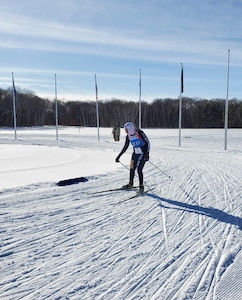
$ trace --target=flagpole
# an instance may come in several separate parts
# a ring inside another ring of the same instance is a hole
[[[181,132],[182,116],[182,101],[183,85],[183,65],[181,62],[181,82],[180,91],[179,106],[179,146],[181,146]]]
[[[139,86],[139,128],[141,128],[141,69],[139,69],[140,73]]]
[[[56,126],[56,140],[58,140],[58,107],[57,92],[57,84],[56,73],[55,76],[55,110]]]
[[[17,129],[16,120],[16,91],[14,83],[14,76],[12,71],[12,86],[13,84],[12,88],[13,102],[13,114],[14,124],[15,140],[17,139],[17,131],[16,127]]]
[[[228,59],[227,76],[227,91],[226,95],[225,110],[225,126],[224,124],[225,130],[225,135],[224,150],[227,150],[227,138],[228,122],[228,99],[229,83],[229,69],[230,53],[230,49],[228,49]]]
[[[97,82],[96,73],[95,75],[95,83],[96,99],[96,111],[97,127],[98,137],[98,141],[100,140],[99,127],[99,116],[98,101],[98,93]]]

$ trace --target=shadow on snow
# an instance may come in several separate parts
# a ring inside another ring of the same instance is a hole
[[[159,205],[165,208],[172,209],[172,207],[166,206],[163,205],[164,202],[177,207],[179,207],[174,209],[177,209],[184,210],[190,213],[194,213],[199,214],[210,217],[211,218],[216,219],[221,222],[227,223],[238,226],[239,229],[242,230],[242,218],[238,217],[239,216],[234,216],[227,213],[222,210],[210,207],[204,207],[202,206],[185,203],[179,201],[167,199],[158,196],[153,194],[149,194],[149,196],[159,201]]]

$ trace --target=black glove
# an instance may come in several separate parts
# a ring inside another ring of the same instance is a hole
[[[149,152],[146,152],[144,156],[145,161],[149,161]]]
[[[117,162],[118,164],[120,157],[121,156],[117,156],[115,160],[115,162]]]

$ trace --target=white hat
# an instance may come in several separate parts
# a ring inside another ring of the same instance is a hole
[[[126,132],[130,135],[134,135],[136,130],[136,129],[133,123],[132,122],[128,122],[124,125],[124,129],[129,132]]]

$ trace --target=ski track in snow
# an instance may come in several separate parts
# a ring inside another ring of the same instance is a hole
[[[0,232],[1,238],[0,261],[1,272],[0,289],[0,299],[77,299],[114,300],[126,299],[130,300],[147,299],[151,300],[200,299],[225,300],[240,299],[242,292],[241,236],[242,224],[241,214],[242,208],[241,194],[242,188],[242,152],[238,145],[241,141],[241,133],[233,139],[235,151],[224,152],[220,147],[223,138],[215,134],[215,140],[219,139],[219,144],[213,144],[212,132],[206,146],[203,134],[184,140],[181,148],[177,147],[172,136],[162,137],[163,131],[158,136],[157,131],[145,130],[150,138],[152,147],[151,161],[173,178],[169,178],[158,169],[147,163],[144,170],[146,185],[155,189],[145,195],[114,205],[121,200],[128,198],[135,191],[116,191],[92,194],[95,191],[118,187],[128,182],[128,171],[124,168],[105,174],[90,176],[88,182],[70,186],[59,187],[53,182],[36,183],[0,191]],[[109,148],[118,153],[123,144],[111,142],[108,133],[102,141],[97,142],[95,136],[82,139],[82,148],[89,147],[93,150],[99,148],[98,143],[104,148]],[[78,149],[78,145],[70,133],[70,141],[65,135],[67,148]],[[50,141],[46,138],[42,144],[46,144]]]

